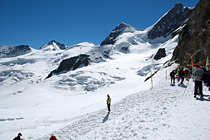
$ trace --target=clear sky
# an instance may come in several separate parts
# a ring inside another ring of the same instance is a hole
[[[28,45],[38,50],[42,45],[47,43],[52,40],[55,40],[68,46],[84,42],[91,42],[98,45],[107,37],[114,28],[122,22],[124,22],[133,26],[138,29],[144,29],[152,25],[178,2],[182,3],[184,6],[195,7],[199,0],[0,0],[0,45]]]

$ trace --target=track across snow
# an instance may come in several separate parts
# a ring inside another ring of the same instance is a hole
[[[194,84],[192,80],[190,80],[189,85],[187,81],[181,86],[177,84],[171,86],[169,80],[156,85],[153,89],[139,92],[128,96],[119,102],[111,106],[111,111],[109,114],[106,109],[101,110],[88,114],[79,120],[63,128],[52,133],[56,135],[59,140],[123,140],[127,139],[132,140],[146,139],[157,140],[184,140],[188,139],[195,140],[207,140],[210,136],[210,125],[209,121],[210,111],[210,100],[206,98],[209,92],[205,86],[204,89],[204,99],[196,98],[198,99],[193,98],[193,90]],[[50,134],[47,135],[36,140],[49,140]],[[30,139],[35,139],[31,137]]]

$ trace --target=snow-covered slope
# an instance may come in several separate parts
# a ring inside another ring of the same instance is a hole
[[[53,130],[59,137],[59,139],[107,139],[101,130],[105,129],[110,134],[110,138],[117,139],[130,139],[124,135],[128,135],[134,139],[148,139],[156,138],[154,132],[158,132],[172,125],[163,121],[155,121],[156,120],[168,118],[171,114],[170,109],[160,109],[152,115],[146,109],[154,111],[159,105],[152,102],[157,100],[156,96],[146,95],[151,87],[150,81],[144,82],[145,78],[151,74],[151,72],[160,69],[158,73],[153,77],[153,85],[158,88],[151,93],[160,92],[161,103],[168,100],[166,100],[165,92],[169,90],[169,86],[161,90],[162,86],[159,89],[157,86],[161,81],[163,85],[169,84],[162,81],[166,78],[166,71],[168,72],[175,68],[176,64],[164,69],[163,64],[172,58],[172,53],[178,42],[178,35],[171,37],[171,34],[165,37],[159,37],[154,40],[148,39],[148,34],[152,26],[144,30],[139,30],[125,23],[121,23],[110,34],[101,45],[97,45],[87,42],[82,43],[71,46],[66,46],[53,40],[37,50],[32,49],[30,53],[19,55],[16,57],[6,57],[0,59],[0,125],[5,127],[0,127],[0,136],[3,140],[12,139],[18,132],[22,132],[25,139],[31,140],[34,139],[48,139]],[[110,94],[112,101],[114,114],[106,114],[105,108],[106,94]],[[153,58],[160,48],[164,48],[166,56],[156,61]],[[125,125],[121,127],[119,134],[115,134],[108,128],[112,123],[116,124],[112,128],[117,131],[119,122],[125,122]],[[181,95],[174,95],[175,87],[170,94],[170,100],[174,98],[178,100]],[[77,56],[84,56],[88,61],[88,65],[81,63],[77,63],[82,60]],[[154,119],[154,127],[149,127],[150,123],[144,123],[151,120],[149,119]],[[104,123],[93,123],[101,117]],[[144,118],[134,116],[142,112]],[[129,110],[123,105],[123,101],[127,104]],[[160,116],[166,112],[170,115],[168,116]],[[127,117],[130,117],[127,122],[122,119]],[[155,108],[151,107],[146,107],[153,103]],[[169,100],[164,106],[171,105]],[[158,127],[160,122],[161,128],[153,132]],[[139,96],[145,96],[140,104],[141,99]],[[135,118],[138,123],[133,125]],[[139,134],[139,130],[146,134]],[[149,115],[148,120],[143,119]],[[70,63],[74,67],[68,67]],[[51,73],[51,77],[45,78]],[[122,131],[128,127],[128,131]],[[174,101],[176,106],[180,105]],[[181,91],[181,86],[177,92]],[[129,115],[133,115],[133,120]],[[93,127],[93,131],[90,131],[91,127]],[[149,133],[153,134],[149,138]],[[143,106],[141,108],[136,105]],[[121,108],[117,109],[118,105]],[[64,64],[63,62],[70,62]],[[86,123],[83,121],[90,121]],[[176,127],[172,130],[178,129]],[[131,132],[133,136],[130,136]]]
[[[80,140],[88,140],[92,139],[103,140],[117,140],[121,139],[126,140],[142,139],[151,140],[160,140],[165,139],[178,140],[184,140],[188,139],[195,140],[201,139],[208,140],[210,128],[209,115],[210,100],[205,98],[201,100],[200,98],[194,99],[192,93],[194,85],[192,80],[186,81],[184,85],[178,87],[178,84],[170,85],[170,79],[166,80],[159,75],[155,79],[161,77],[162,81],[152,89],[140,91],[130,95],[111,106],[111,112],[107,112],[107,109],[102,109],[98,111],[89,113],[83,116],[79,116],[70,120],[70,124],[58,130],[52,132],[58,139],[67,140],[73,139]],[[43,136],[37,136],[36,132],[28,139],[44,140],[48,140],[51,133]],[[116,101],[117,97],[113,95],[112,99]],[[204,93],[208,92],[206,87],[204,89]],[[53,123],[52,121],[47,123]]]

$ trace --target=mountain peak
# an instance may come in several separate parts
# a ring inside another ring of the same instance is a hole
[[[44,50],[42,49],[47,50],[60,50],[58,49],[62,50],[66,49],[66,46],[65,45],[58,42],[54,40],[51,40],[51,41],[44,45],[40,48],[40,49]]]
[[[123,22],[119,24],[112,32],[118,32],[122,33],[127,32],[134,32],[135,30],[136,29],[132,26],[126,23]]]
[[[59,43],[59,42],[54,41],[56,40],[50,40],[52,41],[48,42],[48,44]]]
[[[114,44],[116,42],[116,38],[120,35],[126,32],[131,32],[131,33],[135,32],[136,29],[132,26],[126,23],[123,22],[121,23],[113,30],[112,31],[106,39],[102,42],[100,46],[111,44]]]
[[[180,3],[176,3],[174,7],[175,8],[183,8],[184,6]]]
[[[117,26],[126,27],[134,27],[124,22],[122,22]]]
[[[156,22],[148,33],[148,38],[150,39],[154,39],[160,37],[168,37],[166,36],[170,35],[177,29],[185,24],[186,24],[187,21],[192,12],[192,9],[187,7],[185,7],[180,3],[178,3],[162,17],[160,19],[158,22]]]

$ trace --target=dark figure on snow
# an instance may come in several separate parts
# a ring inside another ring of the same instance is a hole
[[[201,70],[199,66],[196,66],[196,70],[193,74],[194,82],[195,82],[194,93],[194,97],[195,99],[197,94],[198,96],[198,91],[199,89],[200,97],[203,98],[202,83],[202,79],[204,72],[205,71]]]
[[[170,74],[171,80],[171,85],[173,80],[173,84],[175,84],[175,70],[173,70]]]
[[[111,99],[109,95],[110,94],[107,94],[107,98],[106,103],[107,101],[107,106],[109,113],[111,111],[110,108],[111,103]]]
[[[185,71],[186,72],[185,75],[186,78],[190,78],[190,72],[188,68],[185,68],[184,72]]]
[[[20,133],[17,134],[19,135],[12,140],[23,140],[21,138],[22,134]]]
[[[209,89],[210,92],[210,65],[208,65],[208,75],[206,81],[205,85],[206,83],[206,85]],[[210,97],[209,98],[210,100]]]
[[[183,83],[185,75],[185,71],[182,69],[178,72],[178,76],[182,79],[181,80],[180,84],[184,84]]]
[[[204,83],[207,83],[208,73],[208,72],[205,67],[203,67],[200,69],[204,71],[203,77],[202,75],[202,81],[203,79]]]
[[[53,133],[50,138],[50,140],[58,140],[54,135]]]

